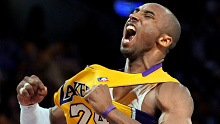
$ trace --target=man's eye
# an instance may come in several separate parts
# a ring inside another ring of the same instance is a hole
[[[145,15],[146,18],[150,18],[154,19],[154,17],[150,15]]]

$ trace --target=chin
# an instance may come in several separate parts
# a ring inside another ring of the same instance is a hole
[[[121,50],[122,55],[127,58],[132,59],[134,55],[134,50],[133,49],[125,48],[121,47],[120,52]]]

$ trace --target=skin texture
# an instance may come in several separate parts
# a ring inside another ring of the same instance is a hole
[[[174,15],[166,8],[158,4],[154,3],[148,3],[141,6],[135,10],[133,14],[130,15],[125,25],[122,39],[120,49],[123,55],[126,57],[125,70],[126,73],[141,73],[156,64],[162,62],[169,50],[173,48],[176,44],[180,36],[181,30],[180,25],[178,21]],[[165,82],[158,85],[147,94],[144,99],[141,110],[155,116],[159,114],[159,124],[191,124],[191,117],[193,112],[194,106],[192,98],[188,89],[184,86],[180,84],[173,82]],[[20,83],[17,88],[18,96],[18,101],[23,105],[28,105],[41,102],[47,93],[47,89],[36,75],[30,77],[25,77]],[[102,115],[107,108],[112,105],[112,101],[110,96],[109,89],[107,85],[98,85],[94,86],[86,92],[85,99],[92,107],[97,114]],[[139,124],[136,120],[132,119],[121,112],[117,109],[114,109],[107,114],[106,119],[112,124]],[[51,122],[54,123],[65,124],[65,118],[62,110],[55,106],[50,109],[51,117]],[[119,87],[113,89],[113,96],[116,101],[121,99],[136,86],[128,86],[126,87]],[[135,27],[135,35],[131,38],[129,42],[126,41],[127,30],[126,29],[129,25]],[[19,92],[26,82],[27,83],[31,84],[25,88],[22,93]]]

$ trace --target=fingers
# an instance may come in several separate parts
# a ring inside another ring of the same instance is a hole
[[[94,97],[93,95],[96,95],[100,93],[105,93],[103,92],[108,90],[108,85],[106,84],[98,84],[100,85],[95,85],[90,89],[85,92],[85,94],[84,99],[89,103],[90,103],[90,99]]]
[[[90,93],[92,93],[92,91],[96,89],[98,86],[99,88],[99,85],[95,85],[90,89],[85,92],[84,100],[85,99],[88,103],[87,99],[88,101],[88,95],[89,97]]]
[[[47,90],[42,82],[37,76],[33,75],[30,77],[26,76],[20,83],[17,88],[17,93],[22,95],[26,98],[28,98],[36,94],[37,93],[41,94],[45,94],[46,89]]]
[[[30,77],[34,79],[37,81],[38,88],[36,92],[40,95],[45,96],[47,93],[47,87],[45,86],[44,85],[42,82],[37,76],[33,75]]]
[[[29,98],[29,97],[34,95],[35,93],[33,87],[28,83],[23,81],[21,82],[25,84],[24,85],[21,89],[20,87],[19,93],[23,95],[25,98]]]
[[[45,85],[43,90],[38,90],[38,94],[42,96],[46,96],[47,94],[47,87]]]
[[[20,103],[20,104],[24,105],[28,105],[38,103],[40,103],[44,98],[47,94],[47,87],[45,87],[41,80],[37,77],[37,76],[33,75],[29,77],[27,76],[18,84],[17,89],[16,88],[18,94],[17,97],[17,98]]]
[[[38,89],[41,90],[45,90],[45,87],[41,80],[37,77],[38,76],[33,75],[30,77],[32,78],[36,81],[38,85]]]
[[[100,114],[98,115],[102,115],[107,108],[112,105],[112,100],[111,95],[109,91],[108,85],[104,84],[99,84],[101,85],[96,85],[94,86],[90,89],[86,91],[86,94],[84,98],[92,107],[95,113]]]

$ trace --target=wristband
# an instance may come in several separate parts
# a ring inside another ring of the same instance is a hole
[[[103,118],[105,118],[109,112],[116,108],[114,105],[111,105],[110,107],[106,109],[106,110],[102,115]]]
[[[21,111],[20,114],[20,124],[51,124],[50,119],[50,113],[49,109],[46,109],[39,106],[39,104],[35,104],[27,106],[24,106],[20,104]]]

